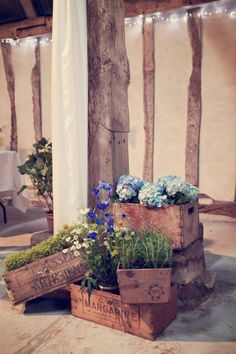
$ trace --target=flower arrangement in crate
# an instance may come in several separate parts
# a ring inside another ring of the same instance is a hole
[[[192,185],[178,176],[165,176],[160,178],[154,183],[144,181],[139,177],[127,175],[123,175],[118,178],[116,189],[117,196],[116,201],[113,205],[112,209],[115,217],[123,211],[127,216],[125,222],[125,226],[136,230],[145,229],[150,225],[157,230],[161,229],[166,235],[172,239],[174,248],[179,249],[185,248],[198,237],[199,218],[198,213],[198,188]]]
[[[166,204],[169,205],[177,205],[184,204],[197,199],[198,195],[198,188],[192,185],[180,177],[176,176],[164,176],[158,179],[156,183],[147,182],[135,176],[125,175],[119,177],[116,188],[116,192],[118,196],[118,201],[125,202],[136,202],[146,206],[159,208]]]
[[[72,232],[70,236],[67,236],[66,240],[70,245],[69,249],[73,251],[76,256],[81,252],[83,253],[83,259],[88,269],[86,276],[82,282],[82,288],[87,287],[90,295],[93,288],[100,288],[105,290],[110,289],[114,289],[118,287],[116,272],[119,260],[119,253],[121,248],[122,242],[130,239],[135,233],[121,226],[114,226],[114,218],[111,213],[110,208],[110,203],[112,188],[110,184],[100,181],[97,188],[93,188],[92,193],[96,200],[96,205],[93,210],[89,209],[82,210],[80,211],[84,218],[84,222],[77,224],[77,229]],[[123,213],[120,217],[120,225],[125,217]]]

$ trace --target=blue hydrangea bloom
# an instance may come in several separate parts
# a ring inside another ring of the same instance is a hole
[[[138,193],[144,183],[143,180],[138,177],[129,175],[123,175],[121,176],[120,176],[117,182],[116,192],[119,197],[119,200],[126,202],[130,201],[134,198],[138,196]]]

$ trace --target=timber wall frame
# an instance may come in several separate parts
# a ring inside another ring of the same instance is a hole
[[[188,30],[193,56],[193,70],[190,78],[188,90],[188,111],[186,153],[186,178],[193,184],[198,185],[199,179],[199,147],[201,111],[201,23],[199,19],[194,16],[188,19]],[[146,161],[144,167],[145,172],[143,177],[152,179],[153,173],[153,140],[154,118],[154,83],[155,77],[154,58],[154,42],[153,23],[148,26],[144,22],[143,27],[143,39],[144,47],[149,51],[144,55],[143,62],[144,88],[145,129],[146,139],[149,143],[145,145],[145,151]],[[52,33],[52,16],[43,16],[37,17],[30,0],[21,0],[21,4],[24,9],[28,19],[12,23],[0,25],[0,39],[8,38],[19,39],[32,36],[40,36]],[[146,15],[157,12],[164,12],[173,10],[184,7],[196,7],[202,4],[212,2],[215,0],[172,0],[168,1],[164,0],[124,0],[124,5],[125,17],[132,17],[140,15]],[[15,106],[14,72],[11,61],[11,51],[8,45],[5,44],[2,48],[5,66],[6,77],[8,84],[8,89],[11,105],[12,122],[11,145],[11,150],[17,150],[17,130]],[[37,44],[35,51],[35,65],[32,72],[32,87],[34,111],[34,116],[35,136],[38,140],[42,136],[41,127],[40,79],[40,48]],[[232,202],[217,202],[213,201],[212,205],[200,207],[200,212],[219,214],[232,216],[236,216],[236,203]],[[149,103],[146,99],[151,93],[151,99]],[[191,149],[193,145],[196,146],[196,150]],[[194,10],[190,10],[194,15]]]

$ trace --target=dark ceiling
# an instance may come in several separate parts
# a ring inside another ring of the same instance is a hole
[[[0,24],[15,22],[27,19],[28,17],[24,10],[24,4],[27,4],[27,2],[31,2],[34,12],[35,10],[36,16],[48,16],[52,15],[52,4],[53,0],[0,0]]]

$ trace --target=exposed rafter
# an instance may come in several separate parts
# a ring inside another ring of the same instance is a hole
[[[31,1],[32,0],[19,0],[22,7],[24,11],[27,18],[29,19],[33,19],[37,17],[37,14],[35,10]]]
[[[52,31],[52,17],[48,16],[50,17],[41,16],[36,18],[32,20],[26,20],[12,23],[6,24],[0,26],[0,39],[9,38],[23,38],[31,36],[37,36],[49,33]]]

